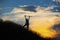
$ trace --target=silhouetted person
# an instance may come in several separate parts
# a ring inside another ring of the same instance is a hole
[[[24,18],[25,16],[25,23],[24,28],[26,25],[28,31],[29,28],[29,22],[30,16],[28,16],[28,19],[26,15],[25,14]]]

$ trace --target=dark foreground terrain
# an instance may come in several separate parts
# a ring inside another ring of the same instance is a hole
[[[31,31],[29,31],[26,29],[22,27],[22,26],[10,21],[3,21],[1,18],[0,20],[0,33],[3,33],[1,34],[0,35],[0,39],[4,40],[2,39],[7,40],[7,39],[10,40],[52,40],[50,38],[46,38],[46,39],[41,37],[35,33]]]

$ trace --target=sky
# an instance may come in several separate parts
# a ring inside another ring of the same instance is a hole
[[[0,7],[1,10],[2,8],[1,13],[9,12],[15,7],[19,7],[21,5],[28,5],[33,6],[34,5],[43,7],[54,6],[55,6],[52,10],[55,12],[57,9],[59,13],[60,11],[60,7],[59,9],[60,5],[60,0],[56,1],[58,0],[1,0],[0,3],[1,6]],[[46,3],[46,1],[47,1],[47,2]],[[7,9],[8,9],[8,10],[7,11]]]
[[[30,21],[30,30],[37,32],[38,34],[42,34],[40,35],[45,38],[47,37],[54,38],[52,37],[56,37],[58,36],[56,35],[60,35],[60,26],[55,27],[57,26],[55,25],[60,25],[60,0],[0,0],[0,18],[2,18],[5,22],[5,20],[9,20],[15,22],[19,24],[24,25],[25,21],[24,19],[24,15],[31,16]],[[37,23],[38,23],[38,24],[37,25]],[[59,38],[60,36],[58,37]],[[58,40],[58,39],[57,39],[57,40]]]

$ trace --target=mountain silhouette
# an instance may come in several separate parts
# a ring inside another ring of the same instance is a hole
[[[22,27],[24,26],[20,25],[19,25],[11,21],[3,21],[1,18],[0,20],[0,32],[2,33],[3,31],[3,34],[4,35],[0,34],[0,38],[1,38],[5,39],[3,38],[10,40],[52,40],[50,38],[46,38],[46,39],[41,37],[34,32],[28,30]],[[6,33],[6,34],[5,35],[5,33]],[[1,37],[1,35],[2,35],[2,36]]]

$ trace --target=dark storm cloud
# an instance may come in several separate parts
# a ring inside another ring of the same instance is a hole
[[[53,29],[60,31],[60,23],[56,24],[53,26]]]
[[[25,11],[29,11],[36,12],[36,10],[35,10],[37,6],[28,6],[24,7],[20,7]]]
[[[54,40],[60,40],[60,32],[59,34],[60,30],[60,23],[56,24],[53,26],[53,29],[57,31],[58,33],[58,34]]]

